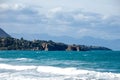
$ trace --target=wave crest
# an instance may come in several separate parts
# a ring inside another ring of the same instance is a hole
[[[49,80],[51,77],[51,80],[57,80],[55,79],[60,80],[60,79],[63,80],[80,80],[78,79],[83,80],[101,80],[99,79],[104,80],[120,80],[120,74],[115,73],[101,72],[92,71],[79,69],[75,68],[63,68],[59,67],[47,66],[28,66],[24,65],[26,66],[18,65],[12,65],[4,64],[0,64],[0,70],[8,70],[9,71],[7,72],[5,73],[7,74],[3,73],[5,74],[1,73],[0,76],[0,80],[4,80],[6,78],[4,77],[3,79],[2,74],[3,76],[10,75],[12,75],[12,79],[12,80],[16,80],[15,77],[22,77],[22,78],[20,79],[25,80],[25,78],[30,78],[27,80],[31,80],[30,77],[34,78],[32,79],[35,80],[40,80],[38,79],[45,80]],[[16,76],[11,74],[13,74],[11,71],[10,73],[9,70],[13,70],[15,71],[14,74],[15,74],[16,72]],[[11,76],[8,76],[7,80],[11,77]],[[28,77],[23,76],[25,75]],[[8,73],[9,72],[9,74]]]

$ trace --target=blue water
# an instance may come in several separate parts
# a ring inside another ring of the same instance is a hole
[[[120,80],[120,51],[93,51],[79,52],[53,51],[0,51],[0,80]]]

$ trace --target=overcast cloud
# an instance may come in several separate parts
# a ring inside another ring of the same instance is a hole
[[[120,39],[119,34],[120,36],[120,20],[119,9],[118,4],[119,0],[105,0],[107,1],[101,0],[102,1],[97,0],[93,0],[94,2],[95,3],[90,2],[88,5],[87,1],[89,2],[89,0],[81,1],[82,0],[74,0],[76,1],[69,0],[69,4],[68,2],[67,4],[68,0],[61,1],[53,0],[46,2],[48,1],[36,0],[37,1],[29,0],[31,1],[26,0],[22,2],[20,0],[14,1],[16,0],[10,0],[6,1],[1,1],[0,8],[0,27],[6,30],[7,32],[12,33],[25,33],[36,34],[34,33],[40,34],[45,33],[43,34],[48,34],[54,36],[67,36],[71,37],[78,38],[86,36],[89,36],[97,38],[108,39]],[[102,4],[101,6],[99,5]],[[73,7],[72,5],[73,3]],[[86,4],[86,8],[85,6]]]

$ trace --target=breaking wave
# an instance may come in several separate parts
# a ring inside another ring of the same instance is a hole
[[[99,72],[87,70],[78,69],[73,67],[69,67],[65,68],[50,66],[34,66],[30,65],[32,66],[24,65],[16,65],[4,64],[0,64],[0,80],[120,80],[120,74],[116,73],[104,72]]]

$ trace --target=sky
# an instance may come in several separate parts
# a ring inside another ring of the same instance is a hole
[[[90,36],[90,37],[103,39],[107,40],[111,40],[120,39],[120,8],[119,3],[120,5],[120,0],[0,0],[0,27],[9,33],[13,33],[22,34],[20,33],[29,34],[48,34],[52,36],[58,36],[56,37],[62,36],[66,36],[76,38],[81,38],[86,36]]]

